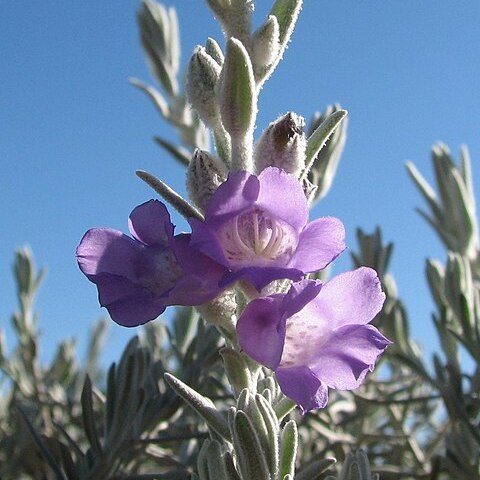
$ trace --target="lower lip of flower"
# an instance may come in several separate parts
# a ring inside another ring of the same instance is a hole
[[[263,265],[280,264],[285,265],[291,257],[298,243],[298,236],[296,231],[288,224],[278,219],[273,218],[260,209],[254,209],[235,217],[224,224],[220,233],[220,239],[225,255],[232,265],[242,266],[254,263]]]

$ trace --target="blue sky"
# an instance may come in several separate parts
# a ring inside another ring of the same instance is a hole
[[[0,55],[3,64],[0,79],[0,197],[2,206],[0,237],[0,326],[8,326],[10,313],[16,308],[11,268],[15,248],[27,244],[33,248],[38,264],[48,267],[48,275],[40,293],[38,305],[44,354],[50,355],[55,344],[65,337],[77,336],[82,347],[92,322],[103,314],[97,303],[96,290],[77,269],[73,252],[85,230],[95,226],[109,226],[126,231],[129,211],[154,195],[133,173],[139,168],[152,172],[183,193],[185,173],[152,140],[153,134],[176,140],[172,130],[158,115],[147,99],[127,82],[131,75],[152,83],[139,43],[135,14],[140,3],[135,0],[81,2],[4,2],[0,22]],[[432,305],[424,277],[425,258],[432,256],[444,260],[445,254],[435,236],[413,210],[423,202],[405,173],[404,162],[411,159],[431,180],[430,146],[440,139],[449,146],[457,159],[460,144],[468,144],[473,161],[476,192],[479,188],[480,62],[480,2],[371,0],[307,0],[284,60],[261,92],[256,136],[279,115],[291,110],[306,117],[336,101],[349,111],[348,142],[333,186],[327,198],[314,209],[313,216],[334,215],[345,221],[349,246],[356,250],[355,229],[359,226],[368,231],[381,224],[385,239],[396,242],[391,269],[410,314],[413,335],[430,350],[434,336],[430,316]],[[211,35],[223,45],[221,33],[204,2],[185,0],[169,2],[177,8],[181,30],[183,66],[194,47]],[[112,324],[107,359],[116,359],[124,342],[136,332]],[[255,17],[257,26],[271,2],[262,0]],[[187,228],[184,221],[173,214],[178,231]],[[337,261],[336,271],[347,269],[348,261]]]

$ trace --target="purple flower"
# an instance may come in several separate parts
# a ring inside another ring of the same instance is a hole
[[[300,280],[305,273],[317,271],[324,268],[345,249],[345,230],[340,220],[332,217],[324,217],[308,223],[308,206],[301,184],[295,177],[276,167],[268,167],[261,172],[258,177],[244,171],[231,173],[228,178],[216,191],[207,205],[204,222],[194,219],[189,219],[192,229],[191,245],[226,267],[228,271],[222,280],[220,285],[226,285],[240,279],[250,281],[259,291],[273,280],[285,278]]]
[[[355,389],[362,383],[367,373],[373,370],[377,358],[391,342],[369,323],[381,309],[385,299],[376,272],[368,267],[362,267],[353,271],[341,274],[324,284],[313,280],[304,280],[291,286],[289,292],[256,299],[249,303],[238,321],[237,330],[241,347],[250,357],[274,371],[283,393],[295,401],[303,412],[324,407],[328,399],[328,388],[347,390]]]
[[[162,203],[156,200],[151,200],[134,208],[129,218],[129,228],[132,238],[116,230],[105,228],[97,228],[87,231],[76,250],[77,261],[81,270],[98,288],[100,304],[107,308],[112,319],[121,325],[130,327],[140,325],[156,318],[170,305],[198,305],[211,300],[220,293],[219,281],[226,269],[204,255],[192,251],[189,246],[190,236],[184,234],[173,236],[174,228],[166,208]]]

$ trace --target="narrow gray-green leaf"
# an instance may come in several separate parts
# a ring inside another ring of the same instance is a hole
[[[252,157],[253,129],[257,112],[257,96],[252,64],[248,52],[242,43],[234,38],[230,38],[227,43],[226,55],[219,81],[217,93],[222,122],[225,129],[231,136],[231,153],[232,169],[252,171]]]
[[[224,417],[215,407],[211,400],[203,396],[181,381],[171,374],[165,373],[164,377],[167,382],[175,391],[182,398],[205,420],[210,427],[214,430],[223,438],[231,442],[231,434],[228,425],[228,423]]]
[[[316,460],[311,463],[307,466],[303,468],[300,472],[295,475],[295,480],[315,480],[319,478],[326,470],[336,463],[336,459],[329,457],[321,460]]]
[[[437,219],[441,217],[441,212],[435,192],[415,166],[412,162],[407,162],[406,165],[407,171],[421,193],[424,197],[431,209],[433,213]]]
[[[116,380],[115,382],[116,372],[116,366],[115,362],[110,365],[107,375],[107,388],[106,392],[105,413],[105,421],[104,436],[108,437],[109,433],[111,430],[115,413],[115,407],[117,403]]]
[[[290,399],[286,397],[284,397],[275,405],[274,406],[274,410],[279,421],[281,420],[287,415],[294,409],[296,404]]]
[[[271,63],[262,73],[259,79],[259,86],[269,78],[281,59],[292,34],[304,0],[276,0],[269,13],[277,18],[279,30],[279,46],[276,60]]]
[[[222,66],[224,61],[224,56],[222,51],[219,45],[214,39],[209,37],[206,42],[205,49],[208,54],[217,62],[219,66]]]
[[[23,408],[16,404],[16,407],[20,413],[27,427],[40,451],[43,456],[52,469],[54,473],[57,480],[66,480],[62,472],[61,473],[61,468],[58,464],[50,451],[41,437],[37,432],[35,428],[24,411]]]
[[[306,150],[306,161],[305,159],[306,166],[300,178],[301,181],[307,178],[308,173],[311,168],[318,153],[325,144],[328,139],[336,129],[348,113],[346,110],[341,109],[334,112],[316,129],[308,139]]]
[[[161,137],[155,136],[154,138],[155,142],[163,148],[169,153],[184,166],[188,166],[191,158],[191,154],[186,149],[182,147],[178,147],[169,142]]]
[[[230,348],[223,348],[220,352],[223,359],[227,376],[230,383],[234,389],[237,395],[245,388],[250,389],[252,386],[252,378],[244,357],[240,352]]]
[[[298,444],[298,437],[296,424],[292,419],[283,426],[281,437],[280,469],[279,479],[289,475],[294,476],[295,472],[295,462]]]
[[[95,413],[93,408],[92,385],[89,377],[87,374],[86,376],[81,395],[82,416],[85,432],[93,451],[94,455],[100,457],[102,454],[102,447],[100,442],[95,420]]]
[[[279,26],[280,38],[281,44],[286,44],[293,30],[304,0],[276,0],[270,11],[269,15],[273,15],[277,18]]]
[[[170,110],[169,106],[167,102],[160,92],[153,87],[147,85],[138,79],[132,78],[128,81],[134,86],[145,93],[152,101],[154,105],[158,110],[163,117],[167,119],[170,117]]]
[[[225,461],[224,461],[222,448],[219,442],[214,439],[210,444],[208,449],[207,460],[208,468],[210,479],[227,479],[227,473]]]
[[[182,197],[170,187],[156,177],[142,170],[137,170],[136,172],[137,176],[145,182],[151,187],[163,198],[183,216],[187,219],[190,218],[195,218],[203,221],[204,218],[200,211],[190,204]]]
[[[463,145],[460,150],[461,170],[463,179],[468,192],[471,199],[474,200],[473,179],[471,166],[471,162],[469,152],[467,147]]]
[[[270,471],[275,478],[278,474],[280,453],[279,430],[280,429],[278,420],[272,406],[267,401],[265,397],[259,394],[255,394],[255,399],[258,409],[262,415],[266,429],[267,429],[270,454]]]
[[[227,131],[232,135],[240,135],[252,129],[256,111],[256,101],[255,86],[252,65],[247,51],[241,42],[234,38],[228,39],[225,59],[221,75],[221,82],[219,94],[219,99],[223,123]]]
[[[250,480],[270,480],[270,476],[266,459],[254,427],[246,414],[242,411],[236,411],[234,418],[234,422],[233,442],[242,478]]]

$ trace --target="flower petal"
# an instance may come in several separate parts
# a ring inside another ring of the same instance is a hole
[[[282,353],[285,336],[285,320],[282,319],[280,308],[282,299],[280,295],[276,295],[267,297],[256,299],[249,303],[237,322],[237,333],[241,347],[251,358],[273,370],[278,366]]]
[[[76,254],[79,267],[89,280],[97,285],[100,305],[106,307],[114,321],[128,327],[139,325],[155,318],[164,311],[165,307],[161,299],[155,296],[145,288],[138,283],[139,275],[152,275],[150,255],[144,245],[116,230],[101,228],[88,230],[77,248]]]
[[[218,187],[208,204],[205,215],[206,221],[210,224],[220,225],[231,218],[241,213],[252,206],[258,197],[260,185],[257,177],[245,171],[231,172],[226,181]]]
[[[260,183],[260,190],[256,204],[259,208],[267,211],[277,218],[289,224],[299,231],[304,227],[308,220],[308,207],[305,195],[302,186],[296,177],[276,167],[267,167],[259,174],[258,179]],[[286,201],[280,201],[281,197]]]
[[[391,342],[387,339],[372,325],[345,325],[334,332],[319,351],[314,364],[309,366],[317,377],[329,387],[338,389],[347,390],[357,388],[363,381],[366,374],[373,369],[378,356],[382,353]]]
[[[219,284],[222,277],[226,271],[226,268],[200,252],[193,250],[190,246],[190,242],[191,236],[187,234],[181,234],[174,237],[172,244],[177,261],[184,272],[182,276],[178,278],[176,284],[168,294],[167,304],[172,305],[199,305],[211,300],[221,293],[223,288]]]
[[[133,237],[144,244],[149,245],[153,245],[166,246],[170,237],[173,236],[174,227],[170,220],[169,214],[164,204],[157,200],[151,200],[136,207],[131,213],[129,217],[129,229]]]
[[[291,368],[279,368],[276,372],[276,376],[281,389],[284,394],[296,402],[300,407],[302,414],[314,409],[326,407],[328,399],[328,389],[316,375],[306,366],[299,366]]]
[[[132,281],[136,280],[135,261],[141,253],[143,248],[141,244],[119,231],[106,228],[95,228],[86,232],[76,250],[76,255],[79,266],[81,270],[90,280],[91,275],[96,275],[102,273],[108,273],[124,277]]]
[[[126,327],[134,327],[155,319],[165,310],[165,305],[161,298],[155,296],[146,289],[121,277],[108,274],[99,274],[90,279],[97,285],[100,305],[107,309],[112,319],[117,323]]]
[[[319,317],[328,320],[328,327],[332,330],[346,324],[365,324],[371,321],[382,308],[386,296],[381,289],[381,284],[376,272],[368,267],[361,267],[353,271],[346,272],[334,277],[324,285],[319,295],[314,301],[314,305]]]
[[[287,318],[291,317],[301,310],[318,295],[323,285],[320,281],[314,280],[304,280],[292,284],[289,290],[283,299],[282,306],[283,315]]]
[[[345,230],[343,224],[339,219],[332,217],[323,217],[308,224],[303,230],[300,235],[298,244],[295,253],[289,266],[300,269],[305,272],[312,272],[320,270],[324,268],[339,255],[345,250]]]
[[[187,219],[192,229],[190,245],[193,249],[200,251],[207,255],[215,261],[228,267],[229,263],[218,240],[216,235],[212,231],[206,223],[194,218]]]

